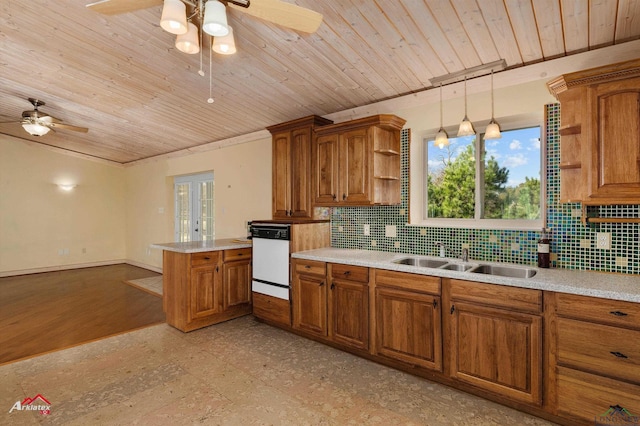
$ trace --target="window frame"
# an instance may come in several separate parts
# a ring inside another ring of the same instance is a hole
[[[432,131],[417,139],[420,146],[411,148],[411,155],[419,158],[418,162],[411,161],[411,164],[419,169],[417,173],[411,172],[410,182],[411,198],[416,197],[416,202],[412,201],[410,207],[410,219],[408,225],[445,228],[495,229],[496,230],[540,230],[546,222],[546,168],[546,142],[543,114],[536,113],[498,119],[502,132],[540,126],[540,162],[541,166],[540,177],[541,195],[540,193],[541,213],[540,218],[535,220],[523,219],[486,219],[478,217],[483,210],[484,198],[484,188],[475,191],[475,203],[474,218],[457,219],[453,218],[427,218],[427,200],[428,188],[427,181],[428,169],[427,164],[428,158],[427,145],[437,131]],[[484,150],[480,150],[476,145],[475,150],[475,163],[483,165],[475,168],[476,184],[482,176],[485,163],[481,161]],[[488,122],[476,123],[476,134],[477,144],[482,143],[484,148],[484,140],[480,139],[484,134]],[[444,129],[453,136],[457,133],[457,127],[452,126]],[[411,185],[413,179],[420,179],[418,185]]]

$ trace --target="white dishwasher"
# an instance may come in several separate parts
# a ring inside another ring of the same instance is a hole
[[[253,250],[252,255],[252,291],[274,297],[289,300],[289,269],[290,237],[291,225],[287,224],[259,223],[251,223],[251,230]]]

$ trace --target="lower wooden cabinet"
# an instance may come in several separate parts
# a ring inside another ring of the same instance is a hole
[[[368,268],[343,265],[326,264],[322,262],[318,262],[294,259],[292,268],[294,272],[292,283],[292,296],[293,328],[314,336],[329,340],[347,347],[367,350],[369,342]]]
[[[289,300],[286,300],[270,296],[255,292],[252,295],[253,313],[254,316],[270,323],[287,327],[291,327],[291,315],[290,311],[291,307]]]
[[[516,401],[537,405],[542,403],[542,291],[455,280],[449,280],[450,302],[448,307],[449,369],[451,378],[487,390]]]
[[[165,250],[163,254],[163,305],[165,309],[168,324],[186,332],[251,313],[250,286],[250,259],[251,249],[235,249],[233,250],[192,253],[178,253]]]
[[[440,278],[389,271],[377,270],[375,280],[375,313],[376,335],[375,354],[413,365],[427,368],[431,370],[442,371],[442,340],[441,315]]]
[[[582,420],[587,424],[640,424],[640,305],[623,301],[607,300],[590,297],[548,292],[552,330],[548,351],[555,384],[557,414],[565,418]]]

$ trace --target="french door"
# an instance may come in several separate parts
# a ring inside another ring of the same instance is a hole
[[[213,173],[206,173],[202,174],[174,177],[175,216],[175,242],[205,241],[214,239],[214,188]]]

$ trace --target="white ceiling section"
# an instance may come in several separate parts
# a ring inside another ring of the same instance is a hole
[[[251,134],[271,125],[310,114],[327,115],[430,89],[429,79],[505,58],[509,70],[544,61],[622,43],[640,38],[640,1],[629,0],[285,0],[321,13],[325,19],[315,34],[302,34],[227,8],[229,24],[233,27],[238,51],[234,56],[213,55],[213,104],[209,104],[209,73],[208,42],[203,62],[205,77],[198,75],[200,56],[183,54],[174,47],[174,36],[160,29],[161,6],[115,16],[102,15],[84,7],[92,0],[5,0],[0,3],[0,121],[20,120],[22,111],[32,109],[27,97],[39,98],[47,103],[39,109],[70,124],[91,129],[85,134],[62,130],[38,138],[29,136],[18,124],[0,124],[1,133],[123,164]]]

